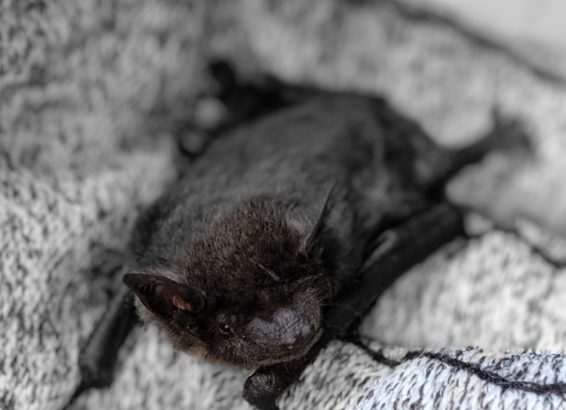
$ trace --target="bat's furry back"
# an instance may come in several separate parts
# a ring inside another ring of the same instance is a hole
[[[381,99],[350,95],[331,95],[314,99],[252,123],[216,140],[175,185],[139,218],[132,242],[132,248],[137,257],[137,270],[124,278],[136,295],[141,308],[167,331],[178,348],[215,360],[250,368],[290,360],[306,353],[321,334],[324,304],[360,269],[369,239],[389,220],[404,212],[403,199],[426,185],[446,158],[445,152],[434,145],[414,123],[400,116]]]

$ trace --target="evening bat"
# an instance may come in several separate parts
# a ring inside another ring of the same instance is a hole
[[[245,397],[256,406],[273,407],[273,399],[292,382],[292,377],[278,379],[280,373],[296,375],[312,358],[325,333],[328,308],[343,289],[356,283],[370,260],[390,245],[382,234],[430,207],[442,197],[442,184],[465,164],[479,160],[488,151],[516,144],[525,137],[515,123],[499,123],[487,137],[470,147],[460,150],[449,150],[436,145],[419,124],[402,114],[383,98],[346,92],[327,92],[283,85],[271,79],[265,89],[249,87],[248,91],[260,95],[244,115],[249,121],[243,125],[229,120],[230,126],[200,154],[165,193],[138,217],[130,245],[135,261],[123,280],[133,293],[139,312],[166,332],[177,349],[210,361],[239,366],[257,373],[246,385]],[[223,98],[227,105],[238,106],[234,96],[228,92]]]

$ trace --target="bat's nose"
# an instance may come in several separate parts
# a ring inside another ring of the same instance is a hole
[[[248,326],[248,330],[253,336],[256,343],[275,348],[289,350],[299,349],[312,340],[316,333],[316,328],[313,322],[304,311],[288,307],[284,307],[276,310],[271,316],[270,320],[266,320],[258,318],[253,319]]]
[[[310,340],[314,336],[315,330],[314,326],[302,313],[290,308],[281,308],[274,313],[272,318],[274,323],[281,329],[279,341],[280,346],[290,350],[301,346]]]

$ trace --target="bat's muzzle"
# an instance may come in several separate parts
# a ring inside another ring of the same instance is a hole
[[[294,354],[307,350],[316,340],[320,335],[320,305],[306,292],[301,292],[294,297],[292,304],[280,307],[275,310],[268,319],[258,318],[254,318],[248,325],[247,329],[256,344],[276,350],[282,354]]]

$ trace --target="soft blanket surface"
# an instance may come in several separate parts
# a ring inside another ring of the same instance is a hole
[[[202,32],[202,3],[176,0],[52,0],[0,0],[0,339],[0,409],[63,409],[79,383],[78,352],[101,316],[118,279],[129,232],[139,209],[156,197],[173,177],[174,150],[170,135],[187,116],[204,83],[200,61],[204,53],[229,56],[244,70],[264,69],[288,80],[385,94],[400,109],[418,119],[440,143],[456,146],[475,140],[490,126],[492,107],[523,119],[531,132],[537,156],[533,161],[496,155],[467,170],[449,185],[452,200],[485,216],[469,215],[470,240],[458,240],[407,273],[382,297],[361,327],[379,356],[373,357],[354,344],[334,341],[279,402],[282,409],[389,409],[394,408],[455,409],[551,409],[566,406],[561,383],[566,383],[565,272],[561,265],[566,255],[566,196],[563,191],[566,148],[566,85],[541,76],[502,53],[485,47],[439,21],[415,20],[390,2],[238,0],[224,3],[213,15],[201,47],[194,47]],[[246,374],[240,370],[202,363],[175,352],[152,324],[134,330],[122,352],[115,382],[109,389],[86,392],[68,407],[72,409],[248,409],[240,395]]]

